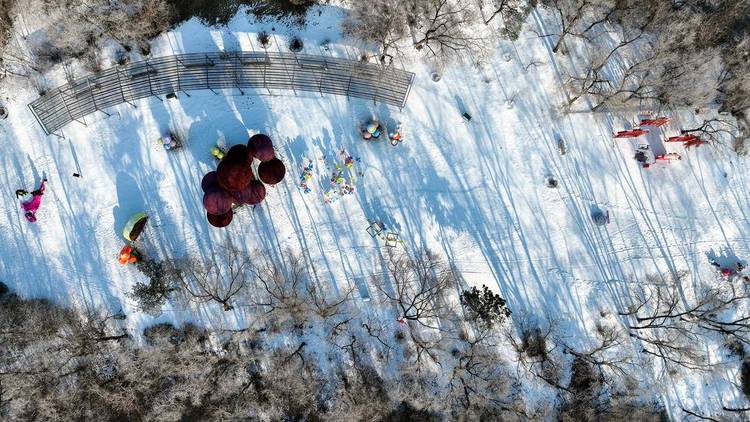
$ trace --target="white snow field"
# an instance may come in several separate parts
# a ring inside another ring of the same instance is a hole
[[[129,216],[142,210],[151,216],[142,241],[149,256],[202,257],[227,241],[250,250],[273,254],[288,249],[302,253],[315,269],[316,276],[335,287],[354,286],[363,298],[368,295],[368,276],[382,272],[386,246],[366,233],[368,219],[381,220],[404,239],[403,249],[415,251],[427,246],[453,262],[469,284],[486,284],[506,298],[515,315],[530,314],[554,318],[570,345],[585,345],[603,314],[615,319],[645,275],[689,270],[688,283],[722,283],[705,255],[712,252],[727,259],[748,257],[750,189],[744,160],[719,147],[705,146],[687,151],[669,145],[684,158],[642,169],[633,158],[635,140],[614,140],[611,133],[636,126],[639,114],[559,113],[565,98],[548,39],[527,32],[514,44],[504,41],[481,70],[467,64],[446,69],[438,83],[431,79],[432,68],[417,60],[398,64],[417,75],[404,110],[338,96],[275,90],[271,96],[233,91],[194,91],[175,100],[153,98],[119,106],[86,118],[87,126],[73,122],[61,130],[65,138],[45,135],[26,105],[39,96],[30,83],[21,81],[1,92],[11,116],[0,124],[0,178],[4,192],[0,201],[0,280],[19,293],[82,306],[99,306],[128,314],[127,323],[134,333],[157,320],[140,312],[126,295],[135,282],[146,278],[132,266],[120,266],[116,257],[124,242],[120,232]],[[287,168],[287,178],[269,191],[266,201],[254,211],[245,206],[227,229],[209,227],[201,201],[200,177],[216,167],[208,149],[222,137],[230,145],[247,142],[250,133],[268,133]],[[341,36],[338,26],[341,10],[330,7],[311,11],[306,28],[290,28],[275,22],[254,22],[241,12],[227,27],[209,27],[193,19],[153,41],[153,57],[186,52],[258,49],[255,33],[275,27],[275,48],[284,48],[291,33],[305,40],[305,53],[357,57],[358,46]],[[644,361],[641,377],[670,408],[713,409],[740,403],[736,364],[721,366],[728,357],[717,345],[708,345],[718,366],[712,374],[672,376]],[[211,327],[233,328],[245,325],[241,306],[229,312],[211,303],[188,308],[171,303],[158,320],[197,320]],[[330,204],[323,201],[329,175],[323,159],[333,160],[342,149],[358,159],[356,191]],[[402,122],[405,141],[398,146],[361,140],[358,124],[374,115],[381,120]],[[45,174],[49,181],[36,224],[27,223],[13,193],[16,188],[35,188]],[[696,123],[692,113],[666,113],[673,120],[656,133],[663,137]],[[170,129],[185,137],[186,148],[168,153],[155,140]],[[308,158],[314,161],[312,191],[305,194],[298,184]],[[594,206],[610,212],[611,224],[599,227],[590,218]],[[560,182],[556,190],[544,185],[549,174]],[[61,75],[50,75],[49,86],[65,83]],[[565,156],[557,150],[560,137],[568,144]],[[331,52],[320,50],[319,43],[331,39]],[[523,70],[532,59],[543,64]],[[535,12],[528,25],[540,25]],[[460,116],[464,111],[473,117],[468,123]]]

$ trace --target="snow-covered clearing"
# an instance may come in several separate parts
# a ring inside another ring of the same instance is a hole
[[[137,310],[126,292],[143,276],[131,266],[121,266],[116,259],[123,242],[120,232],[128,216],[143,210],[151,216],[145,235],[148,253],[160,256],[208,256],[212,249],[227,242],[255,251],[276,254],[286,249],[302,252],[320,280],[336,288],[354,287],[363,297],[369,293],[368,276],[383,272],[385,246],[367,234],[368,220],[380,220],[400,234],[408,251],[428,247],[453,261],[469,285],[487,285],[501,293],[515,314],[545,315],[557,321],[571,344],[584,345],[603,313],[614,319],[645,275],[689,270],[688,283],[718,283],[715,268],[708,265],[707,252],[728,259],[748,257],[750,186],[744,160],[709,146],[682,152],[683,160],[641,169],[633,159],[634,140],[612,140],[612,132],[634,127],[638,114],[574,113],[565,115],[557,111],[564,98],[548,40],[528,34],[514,44],[502,42],[496,57],[479,71],[467,64],[448,69],[437,83],[429,78],[433,69],[417,61],[401,65],[417,75],[405,109],[400,110],[344,97],[276,91],[271,96],[207,91],[180,94],[178,100],[143,100],[135,107],[125,104],[88,118],[86,126],[73,122],[63,130],[65,139],[45,135],[25,105],[38,96],[31,84],[5,88],[10,117],[0,124],[0,177],[5,193],[0,200],[0,279],[22,295],[46,297],[66,303],[124,310],[134,333],[155,321]],[[249,133],[268,132],[287,167],[287,178],[269,192],[266,202],[255,210],[241,209],[227,230],[209,227],[201,203],[200,177],[216,166],[208,150],[221,137],[229,145],[246,142]],[[193,19],[154,41],[152,55],[258,48],[254,34],[275,25],[276,49],[293,33],[306,40],[305,52],[355,57],[357,48],[341,37],[337,25],[341,12],[327,7],[320,16],[312,12],[307,27],[291,29],[279,24],[250,22],[242,12],[226,27],[208,27]],[[736,364],[708,376],[677,378],[654,391],[671,406],[715,408],[736,398]],[[324,162],[337,159],[341,149],[358,159],[356,192],[329,204],[322,201],[329,174]],[[211,327],[234,328],[246,326],[241,306],[228,313],[215,303],[184,309],[172,304],[159,320],[196,320]],[[381,120],[403,122],[405,142],[395,147],[384,141],[364,143],[357,132],[358,124],[374,115]],[[36,186],[45,174],[50,180],[36,224],[26,222],[12,191]],[[186,148],[167,153],[155,140],[171,128],[187,139]],[[659,129],[663,137],[695,123],[692,113],[670,114],[671,123]],[[298,180],[309,158],[314,162],[312,192],[303,193]],[[611,224],[597,227],[589,217],[595,206],[610,212]],[[549,175],[560,181],[557,190],[544,185]],[[331,39],[331,53],[318,50],[322,40]],[[557,149],[560,137],[568,144],[565,156]],[[723,350],[713,354],[718,362],[728,359]],[[644,373],[653,382],[665,374]],[[532,59],[544,64],[523,70]],[[469,123],[461,118],[463,111],[473,116]]]

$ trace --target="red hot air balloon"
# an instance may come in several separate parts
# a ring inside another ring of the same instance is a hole
[[[282,161],[277,158],[274,158],[268,161],[260,163],[258,167],[258,175],[261,181],[267,184],[272,185],[279,183],[284,178],[286,169]]]
[[[250,205],[256,205],[263,201],[266,195],[266,190],[265,186],[260,180],[254,180],[250,182],[248,186],[240,191],[231,193],[238,202]]]
[[[217,173],[215,171],[211,171],[204,176],[201,182],[201,187],[204,193],[214,189],[218,187]]]
[[[238,144],[231,147],[225,155],[223,160],[230,161],[234,161],[251,162],[253,158],[250,154],[247,145],[242,144]]]
[[[231,210],[231,207],[234,199],[228,192],[220,188],[212,190],[205,193],[203,199],[203,204],[208,213],[215,215],[219,215],[224,214]]]
[[[231,209],[227,212],[222,214],[216,215],[207,212],[207,220],[212,226],[220,228],[225,227],[230,224],[233,218],[233,212]]]
[[[267,135],[261,134],[256,134],[251,137],[248,142],[248,150],[251,155],[262,162],[266,162],[274,158],[275,154],[272,141]]]
[[[218,182],[220,186],[228,191],[237,191],[241,190],[247,186],[253,178],[253,174],[249,162],[245,161],[231,161],[224,159],[219,164],[217,168]]]

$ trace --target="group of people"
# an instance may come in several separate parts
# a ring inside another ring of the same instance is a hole
[[[737,275],[743,272],[746,267],[746,265],[741,262],[737,261],[734,265],[723,265],[714,259],[710,259],[710,264],[718,269],[721,275],[725,277],[732,277]]]
[[[362,125],[360,129],[363,140],[377,140],[381,135],[381,133],[386,131],[385,125],[376,120],[373,119]],[[388,138],[392,146],[396,146],[403,141],[401,131],[401,122],[397,122],[393,131],[387,132]]]

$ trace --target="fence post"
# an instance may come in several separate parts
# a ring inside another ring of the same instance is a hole
[[[187,96],[190,97],[190,95],[187,91],[183,90],[182,91],[181,82],[181,78],[180,69],[185,66],[181,59],[181,55],[176,55],[175,58],[177,66],[178,80],[178,90],[182,92]]]
[[[241,59],[238,52],[234,52],[233,55],[233,77],[235,86],[241,93],[244,97],[245,93],[240,86],[239,80],[237,74],[241,64]]]
[[[323,97],[322,88],[322,84],[323,76],[327,74],[328,68],[327,61],[324,55],[322,55],[324,64],[324,67],[319,76],[318,85],[319,92],[321,96],[322,97]]]
[[[63,95],[62,94],[62,90],[58,90],[58,93],[71,120],[72,121],[76,121],[84,125],[85,126],[87,126],[83,117],[79,120],[73,117],[71,112]]]
[[[129,104],[135,108],[137,108],[137,106],[126,99],[124,95],[124,92],[121,79],[120,78],[120,69],[119,65],[116,69],[116,73],[118,81],[118,84],[121,95],[123,102],[125,102]]]
[[[292,74],[291,87],[296,96],[299,96],[298,95],[296,91],[295,84],[296,74],[299,69],[299,61],[298,63],[296,52],[293,52],[295,63],[293,66],[292,70]],[[288,70],[288,68],[286,65],[286,60],[284,62],[285,66]]]
[[[377,100],[377,98],[382,80],[383,72],[385,68],[382,64],[378,73],[377,85],[375,91],[373,95],[373,104],[376,104]]]
[[[148,81],[150,94],[155,97],[160,101],[163,102],[161,98],[154,94],[152,86],[150,69],[151,67],[149,62],[148,59],[145,61],[146,65],[146,73]]]
[[[95,99],[95,96],[93,94],[93,88],[91,85],[91,79],[87,77],[87,83],[90,95],[93,103],[96,110],[100,111],[105,114],[109,117],[111,117],[111,114],[103,110],[99,109]]]
[[[267,48],[263,46],[266,60],[268,64],[268,66],[263,66],[263,82],[264,86],[267,90],[269,95],[273,95],[272,94],[270,90],[267,85],[266,74],[267,68],[270,67],[270,57],[268,54]]]

